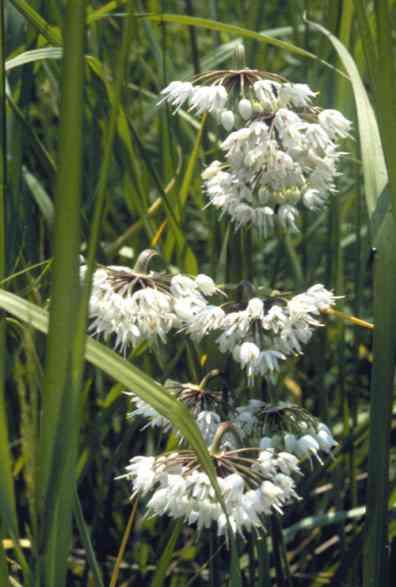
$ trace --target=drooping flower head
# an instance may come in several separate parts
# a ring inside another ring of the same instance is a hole
[[[301,461],[307,460],[312,463],[312,456],[322,465],[320,451],[330,455],[332,450],[337,444],[329,428],[301,406],[288,402],[279,402],[275,404],[268,403],[258,400],[251,400],[245,405],[237,408],[234,423],[240,430],[245,441],[249,438],[251,442],[259,441],[260,448],[267,449],[272,449],[279,452],[284,451],[294,455]]]
[[[185,329],[195,340],[199,341],[211,332],[217,335],[216,340],[221,352],[230,353],[246,372],[250,384],[258,376],[267,376],[279,370],[279,365],[287,356],[301,354],[303,346],[311,339],[314,329],[321,326],[319,319],[320,313],[329,310],[335,303],[336,297],[320,284],[316,284],[303,293],[291,297],[277,293],[263,300],[253,293],[246,302],[231,304],[224,304],[221,308],[214,306],[207,306],[185,325]]]
[[[216,472],[217,482],[220,488],[230,523],[228,527],[226,516],[207,475],[203,470],[194,452],[186,450],[170,453],[157,458],[149,457],[134,457],[126,468],[125,477],[131,480],[135,492],[150,497],[146,507],[149,515],[167,515],[171,517],[184,519],[187,524],[196,524],[198,531],[217,525],[218,536],[226,534],[228,528],[234,533],[243,534],[266,526],[266,517],[275,512],[282,513],[284,506],[299,499],[295,489],[295,483],[293,476],[300,472],[297,460],[291,455],[286,469],[285,458],[271,450],[245,449],[236,449],[210,453]]]
[[[190,319],[208,305],[206,297],[219,292],[210,276],[202,274],[192,277],[180,274],[172,275],[162,272],[148,271],[147,264],[152,255],[152,251],[144,251],[139,257],[134,269],[121,266],[100,267],[94,274],[89,309],[89,317],[93,319],[89,330],[96,335],[103,335],[106,339],[113,335],[115,339],[114,346],[124,353],[129,346],[135,346],[142,341],[166,341],[166,335],[173,329],[178,329],[185,321]],[[86,266],[81,266],[81,278],[85,276]]]
[[[205,376],[199,384],[189,383],[183,383],[169,379],[165,381],[164,388],[171,395],[181,401],[190,411],[197,423],[207,445],[211,445],[215,434],[223,418],[228,416],[223,407],[223,391],[211,389],[208,385],[208,381],[213,378],[218,376],[218,370],[212,370]],[[131,419],[140,416],[148,420],[147,426],[156,427],[160,428],[165,432],[169,432],[172,428],[170,421],[161,415],[153,408],[148,404],[142,400],[134,392],[126,392],[135,406],[134,410],[127,415]],[[227,408],[230,408],[230,403],[227,403]]]
[[[338,148],[338,141],[350,136],[351,123],[340,112],[330,109],[321,110],[312,104],[317,94],[306,84],[290,82],[282,76],[256,69],[244,68],[206,72],[195,77],[192,82],[173,82],[162,91],[163,99],[178,108],[184,104],[198,114],[205,112],[213,114],[230,135],[221,143],[225,156],[224,162],[214,161],[202,174],[206,194],[210,203],[232,219],[237,227],[252,225],[265,235],[270,234],[277,225],[284,230],[298,231],[299,204],[311,210],[320,209],[325,203],[330,193],[336,192],[337,162],[343,154]]]

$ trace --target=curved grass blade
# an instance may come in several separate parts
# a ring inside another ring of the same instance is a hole
[[[388,181],[388,178],[379,130],[375,114],[355,61],[346,47],[329,31],[319,24],[307,21],[310,26],[327,37],[335,48],[348,74],[352,86],[358,119],[360,143],[363,166],[366,202],[369,216],[372,217],[376,208],[378,198],[385,188]]]
[[[338,71],[342,76],[346,75],[333,66],[325,61],[319,58],[315,54],[305,50],[291,43],[279,39],[264,33],[252,31],[235,25],[231,25],[207,19],[182,15],[166,14],[161,14],[157,15],[143,15],[143,18],[156,22],[163,23],[167,22],[189,26],[193,26],[238,35],[243,38],[247,38],[271,45],[295,55],[315,60],[325,65],[329,68]]]
[[[61,59],[63,55],[63,48],[59,47],[44,47],[46,48],[37,49],[23,52],[15,57],[10,59],[6,61],[5,65],[5,69],[7,72],[26,64],[43,60],[52,59]]]

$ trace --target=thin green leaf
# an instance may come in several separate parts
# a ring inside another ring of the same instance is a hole
[[[390,436],[394,390],[394,385],[396,342],[396,265],[395,258],[396,242],[394,224],[392,215],[389,210],[378,233],[376,244],[377,250],[375,263],[374,286],[374,362],[371,376],[370,407],[370,430],[369,447],[367,513],[367,538],[365,562],[364,583],[365,587],[385,587],[388,583],[388,539],[387,528],[388,520],[389,462]]]
[[[177,200],[177,207],[175,214],[178,222],[180,223],[183,216],[183,213],[192,184],[194,171],[197,164],[200,151],[204,127],[206,119],[206,115],[203,115],[199,130],[195,139],[192,152],[187,164],[186,172],[183,178]],[[173,248],[175,240],[173,233],[169,233],[167,241],[164,248],[164,252],[167,258],[171,258],[171,252]]]
[[[15,541],[18,536],[18,529],[13,476],[12,471],[12,461],[9,443],[7,405],[5,396],[7,347],[6,342],[6,323],[2,316],[0,322],[0,480],[0,518],[3,531],[7,531]],[[0,1],[0,8],[0,281],[6,277],[6,222],[5,205],[7,190],[7,157],[6,122],[5,61],[5,43],[4,2]]]
[[[165,581],[172,557],[174,553],[177,541],[184,526],[183,520],[179,520],[175,522],[171,535],[161,556],[157,565],[155,573],[151,583],[149,587],[161,587]]]
[[[36,30],[49,42],[55,45],[62,45],[63,43],[62,36],[59,28],[50,26],[40,14],[25,0],[10,0],[15,7],[26,19],[33,27]]]
[[[42,60],[53,59],[61,59],[63,55],[63,48],[59,47],[44,47],[46,48],[32,50],[23,52],[15,57],[7,60],[5,64],[5,69],[7,72],[26,64]]]
[[[396,69],[394,61],[391,57],[393,55],[394,45],[392,19],[393,13],[390,8],[390,3],[386,0],[377,0],[375,3],[378,57],[373,80],[375,91],[375,96],[381,135],[391,188],[393,218],[396,226],[396,113],[395,107],[396,85]]]
[[[3,530],[3,526],[4,525],[0,524],[0,584],[6,586],[8,582],[8,570],[5,552],[3,546],[3,541],[4,537]]]
[[[383,150],[378,126],[375,115],[366,90],[357,67],[351,55],[345,46],[331,33],[321,25],[307,21],[312,28],[319,31],[330,40],[337,52],[350,78],[354,96],[358,120],[361,151],[363,163],[363,168],[366,202],[369,215],[371,218],[375,210],[378,198],[385,188],[387,183],[388,179]]]
[[[127,4],[128,0],[111,0],[111,1],[106,3],[106,4],[95,9],[91,7],[88,12],[87,23],[89,25],[100,20],[109,16],[115,9]]]
[[[101,571],[95,555],[94,549],[90,537],[89,529],[85,522],[81,506],[76,487],[74,490],[74,518],[79,531],[80,537],[86,553],[88,563],[96,583],[96,587],[104,587],[104,584]]]
[[[236,34],[244,38],[250,38],[273,46],[296,55],[318,61],[322,63],[331,69],[335,69],[332,65],[319,58],[314,54],[288,42],[280,40],[267,34],[253,31],[234,25],[225,24],[207,19],[182,15],[163,14],[157,15],[145,15],[142,17],[155,22],[163,23],[168,22],[190,26],[194,26],[206,29],[214,30],[231,34]],[[338,73],[344,76],[343,72]]]
[[[40,548],[43,554],[41,571],[46,584],[62,587],[65,583],[72,528],[73,491],[79,434],[79,390],[74,379],[73,346],[77,325],[80,289],[79,270],[82,155],[82,124],[83,102],[85,1],[69,0],[66,6],[64,29],[65,42],[62,81],[61,121],[59,137],[58,168],[55,195],[54,250],[53,276],[51,286],[51,298],[41,423],[40,428],[40,464],[36,486],[39,492],[38,501],[41,507],[40,516]],[[61,522],[62,532],[58,531]]]
[[[51,230],[53,226],[54,216],[54,207],[52,201],[43,187],[37,178],[25,168],[23,168],[22,171],[24,179],[35,201],[48,225]]]

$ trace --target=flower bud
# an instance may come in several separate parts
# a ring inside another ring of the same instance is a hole
[[[226,110],[221,113],[220,120],[221,118],[221,123],[226,131],[231,131],[234,126],[235,122],[235,117],[232,111],[230,110]]]
[[[244,98],[240,100],[238,107],[239,112],[243,120],[248,120],[252,115],[253,109],[251,103],[248,99]]]

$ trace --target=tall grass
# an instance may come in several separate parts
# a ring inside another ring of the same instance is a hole
[[[394,234],[396,183],[393,37],[394,3],[390,0],[371,2],[238,4],[220,0],[200,6],[178,1],[154,2],[67,0],[64,11],[56,0],[0,2],[0,308],[0,582],[15,585],[208,585],[339,585],[384,587],[389,579],[388,554],[396,533],[396,522],[390,512],[395,500],[389,456],[393,417],[396,285]],[[308,407],[332,425],[340,446],[324,468],[306,475],[299,484],[301,503],[268,526],[274,542],[263,536],[234,541],[231,558],[223,542],[210,531],[197,539],[187,526],[144,517],[144,501],[129,503],[130,487],[118,477],[131,456],[175,447],[175,437],[167,440],[126,417],[129,408],[124,389],[132,389],[171,421],[192,445],[218,492],[213,465],[195,422],[187,410],[160,385],[168,378],[199,381],[209,368],[219,367],[227,384],[236,376],[230,364],[211,347],[204,353],[188,342],[150,349],[141,344],[124,359],[103,343],[86,337],[90,281],[96,263],[131,265],[146,248],[156,248],[165,266],[193,274],[204,271],[226,284],[253,278],[267,289],[297,290],[321,280],[340,294],[339,309],[349,317],[357,307],[362,318],[375,323],[373,349],[370,331],[331,316],[303,357],[290,360],[282,372],[278,393]],[[336,202],[318,217],[305,215],[304,233],[281,240],[261,240],[247,230],[236,233],[206,205],[199,176],[203,166],[220,154],[215,125],[208,117],[198,121],[182,109],[177,116],[156,107],[158,92],[172,79],[189,79],[193,71],[230,66],[235,43],[243,39],[252,65],[309,84],[320,91],[320,105],[338,108],[354,119],[354,140],[347,145],[351,154],[344,167]],[[84,287],[79,285],[79,253],[84,255],[89,269]]]

